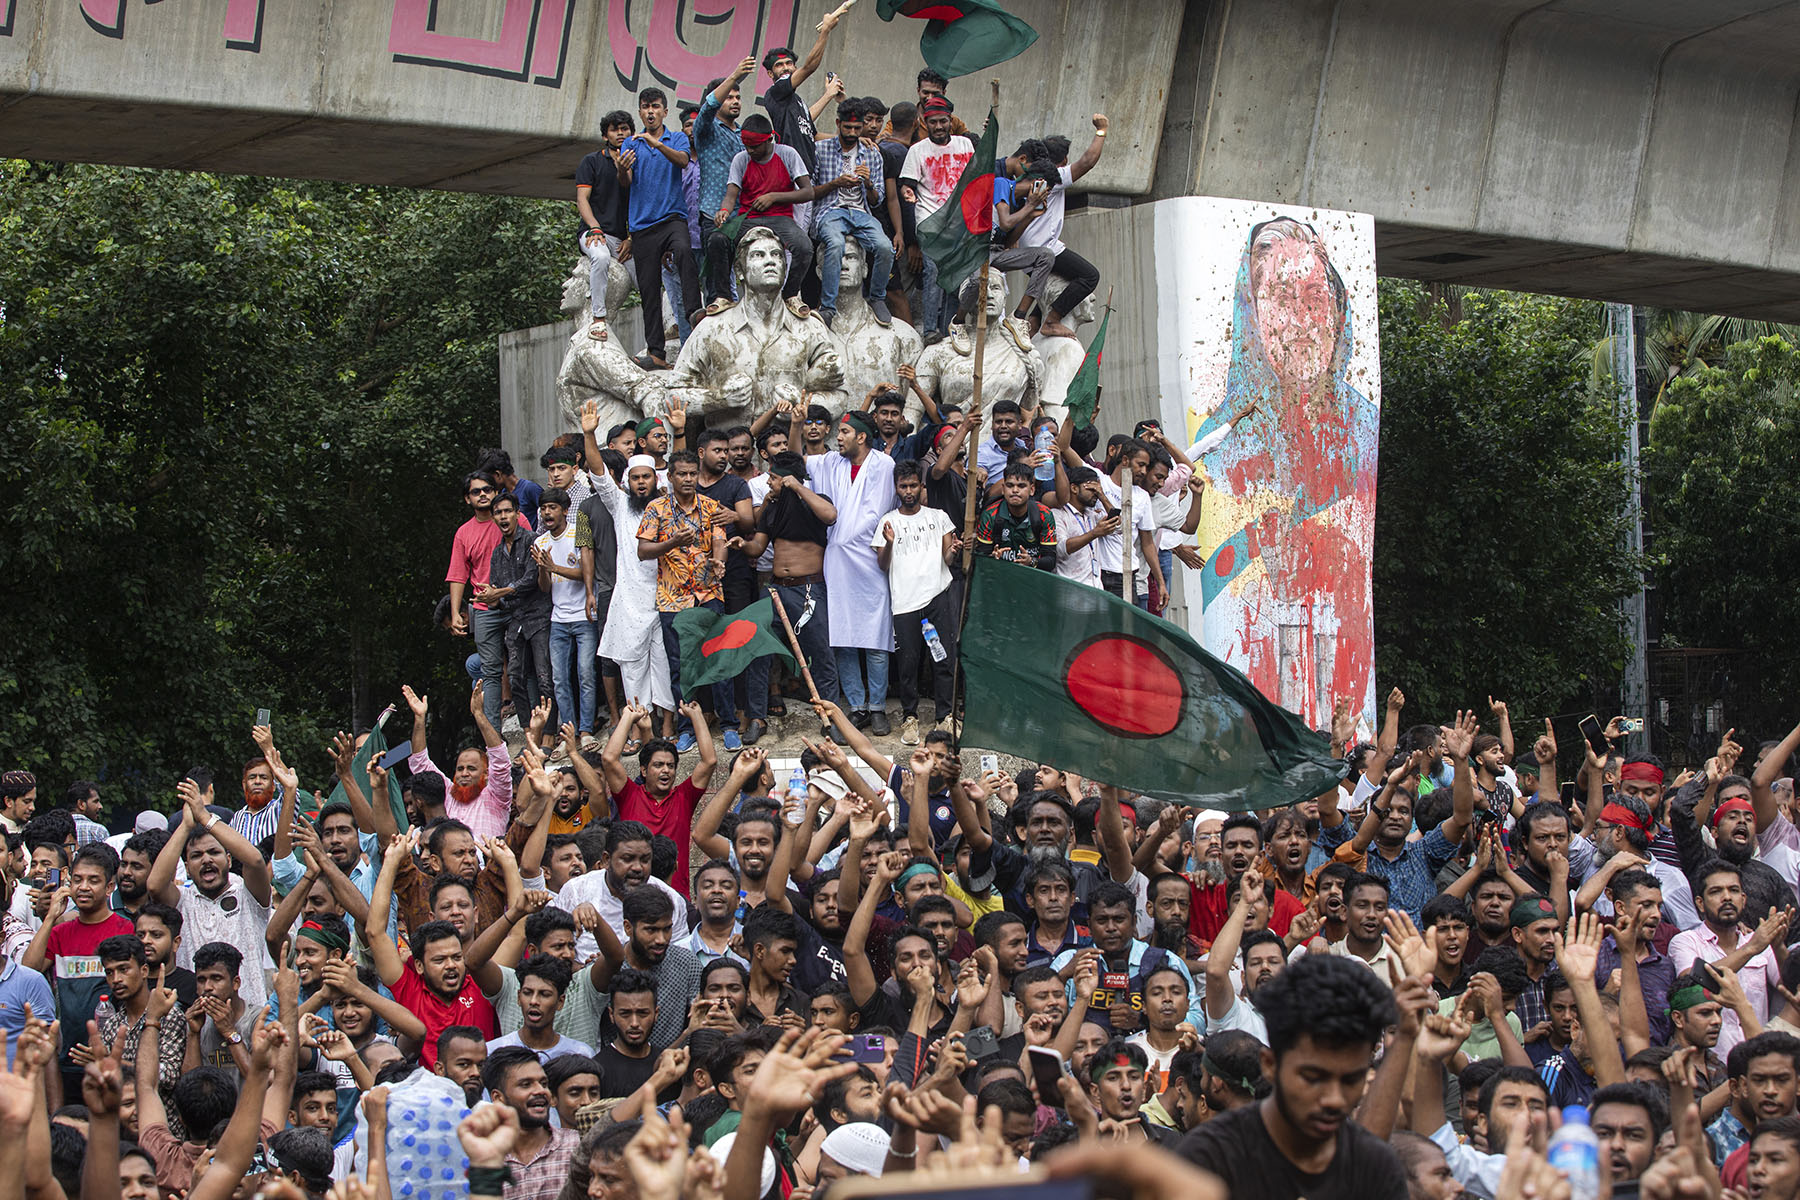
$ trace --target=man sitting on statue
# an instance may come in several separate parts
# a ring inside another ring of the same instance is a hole
[[[777,143],[768,119],[756,113],[744,120],[740,134],[745,148],[732,159],[724,200],[714,216],[714,228],[707,238],[706,253],[709,264],[730,262],[737,244],[723,228],[733,213],[745,216],[739,239],[757,225],[774,231],[791,260],[783,290],[785,297],[796,297],[813,259],[812,241],[794,220],[795,205],[810,202],[815,193],[810,172],[800,154],[791,147]]]
[[[615,259],[635,276],[635,265],[629,253],[628,204],[631,173],[636,156],[634,151],[623,149],[624,141],[636,131],[631,116],[621,109],[607,113],[601,120],[603,146],[582,158],[576,173],[576,202],[581,221],[579,247],[589,266],[590,300],[590,337],[604,341],[607,335],[605,305],[608,269]]]
[[[815,184],[814,226],[820,244],[821,318],[829,328],[836,317],[842,263],[846,240],[853,237],[869,257],[869,306],[880,325],[888,326],[892,319],[885,300],[895,249],[873,214],[882,205],[892,203],[891,219],[898,219],[898,195],[889,196],[885,185],[883,157],[879,151],[862,143],[860,136],[864,113],[858,101],[850,100],[838,104],[836,137],[818,139],[814,158],[819,183]]]

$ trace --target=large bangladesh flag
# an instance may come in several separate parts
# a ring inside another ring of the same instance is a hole
[[[679,612],[672,620],[680,648],[680,676],[683,693],[689,695],[702,685],[734,678],[756,659],[772,655],[781,657],[797,670],[792,655],[781,635],[776,633],[772,601],[766,597],[734,614],[719,614],[698,606]]]
[[[1344,764],[1330,756],[1328,738],[1307,728],[1300,718],[1266,699],[1244,675],[1203,650],[1184,630],[1101,590],[1041,571],[982,557],[975,564],[968,618],[959,642],[966,690],[963,742],[1074,769],[1106,784],[1190,805],[1231,810],[1271,809],[1318,796],[1344,776]]]
[[[954,296],[987,259],[994,225],[993,187],[998,132],[996,114],[991,107],[983,132],[948,201],[916,226],[922,251],[937,266],[937,285]]]
[[[897,14],[929,21],[920,39],[920,52],[927,65],[949,79],[983,70],[1018,55],[1038,39],[1035,29],[991,0],[879,0],[878,16],[890,22]]]

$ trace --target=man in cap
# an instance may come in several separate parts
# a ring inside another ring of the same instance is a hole
[[[660,479],[666,478],[667,457],[672,443],[669,422],[661,417],[647,417],[636,425],[636,452],[650,457]]]
[[[889,1134],[877,1125],[865,1122],[853,1122],[841,1126],[827,1134],[820,1146],[819,1168],[814,1187],[822,1188],[847,1176],[858,1175],[881,1177],[889,1149]]]

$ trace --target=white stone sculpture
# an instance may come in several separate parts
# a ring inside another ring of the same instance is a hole
[[[1086,348],[1078,339],[1063,337],[1049,337],[1039,334],[1031,341],[1044,360],[1045,371],[1040,390],[1043,414],[1061,422],[1067,414],[1066,393],[1086,356]],[[1098,302],[1091,292],[1067,316],[1064,322],[1079,332],[1081,327],[1098,319]],[[1052,306],[1070,281],[1054,275],[1044,298],[1046,307]]]
[[[910,324],[895,317],[885,328],[877,321],[862,291],[868,273],[866,252],[854,238],[846,240],[842,261],[837,315],[831,330],[842,344],[842,361],[845,380],[844,393],[849,406],[858,407],[870,390],[883,383],[898,386],[906,400],[905,418],[917,428],[924,408],[915,395],[899,380],[898,367],[916,364],[923,349],[922,338]]]
[[[785,251],[774,232],[756,225],[746,231],[735,252],[739,302],[715,301],[684,345],[667,378],[668,388],[684,402],[689,413],[705,413],[709,424],[750,422],[782,400],[798,404],[803,397],[841,413],[847,404],[839,343],[828,327],[797,299],[784,301],[781,292],[787,266]],[[667,409],[651,409],[645,415],[660,415]]]
[[[983,389],[982,396],[984,429],[990,427],[993,404],[1008,398],[1028,410],[1039,402],[1045,370],[1044,358],[1032,344],[1023,322],[1009,315],[1004,272],[990,271],[985,303],[989,320],[983,356]],[[920,387],[934,397],[939,407],[953,406],[966,411],[973,394],[975,326],[972,317],[969,322],[952,324],[948,337],[924,350],[915,367]],[[972,277],[963,290],[965,309],[971,305],[979,285],[979,275]]]
[[[590,301],[587,262],[578,260],[564,284],[561,309],[574,316],[577,322],[556,381],[557,398],[568,428],[579,428],[581,408],[588,398],[599,401],[601,437],[615,424],[640,422],[645,415],[667,410],[667,373],[647,371],[634,362],[614,335],[600,341],[591,336],[586,318]],[[618,325],[618,315],[634,287],[630,273],[615,261],[609,271],[605,308],[609,330]]]

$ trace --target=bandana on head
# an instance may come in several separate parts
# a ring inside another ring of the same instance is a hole
[[[924,101],[919,107],[921,115],[927,116],[937,113],[950,114],[954,112],[953,104],[945,97],[938,95],[933,95]]]
[[[796,456],[799,461],[790,461],[780,464],[771,462],[768,473],[799,481],[804,481],[808,479],[808,475],[803,458]]]
[[[1711,814],[1709,824],[1712,828],[1716,829],[1721,818],[1725,813],[1736,811],[1754,813],[1754,808],[1749,801],[1740,796],[1727,799],[1718,803]]]
[[[1718,995],[1697,984],[1691,984],[1671,992],[1668,999],[1669,1011],[1684,1011],[1704,1003],[1718,1001]]]
[[[1255,1081],[1247,1077],[1239,1078],[1222,1071],[1216,1061],[1211,1059],[1203,1049],[1201,1062],[1204,1069],[1210,1074],[1226,1083],[1236,1090],[1248,1093],[1253,1092],[1255,1088]]]
[[[1650,840],[1654,840],[1657,830],[1653,820],[1639,815],[1629,808],[1616,802],[1609,802],[1603,806],[1599,819],[1610,824],[1629,827],[1645,832]]]
[[[768,143],[773,140],[774,136],[773,132],[763,133],[750,130],[740,130],[741,139],[746,148],[756,148]]]
[[[871,437],[877,434],[876,428],[871,418],[859,410],[854,410],[844,414],[841,419],[842,423],[851,425],[855,429]]]
[[[1647,782],[1660,786],[1664,782],[1665,774],[1663,770],[1648,762],[1625,763],[1621,770],[1621,779]]]
[[[312,940],[330,949],[347,952],[348,948],[348,940],[341,935],[323,928],[321,924],[313,920],[306,920],[300,927],[297,936]]]
[[[635,431],[638,438],[643,438],[650,432],[663,426],[662,419],[651,417],[644,420],[637,425]]]
[[[1558,920],[1555,907],[1551,901],[1541,896],[1528,896],[1520,899],[1515,903],[1510,911],[1510,925],[1515,928],[1523,928],[1543,920]]]
[[[1090,1080],[1097,1085],[1109,1070],[1120,1068],[1130,1068],[1137,1065],[1131,1055],[1123,1053],[1117,1053],[1108,1058],[1103,1055],[1096,1054],[1089,1067]]]
[[[930,864],[919,863],[905,869],[896,882],[895,887],[902,890],[910,880],[921,875],[929,875],[935,877],[939,875],[938,869]]]
[[[634,469],[642,467],[655,471],[655,461],[652,455],[644,454],[638,454],[630,457],[627,461],[627,473]]]

